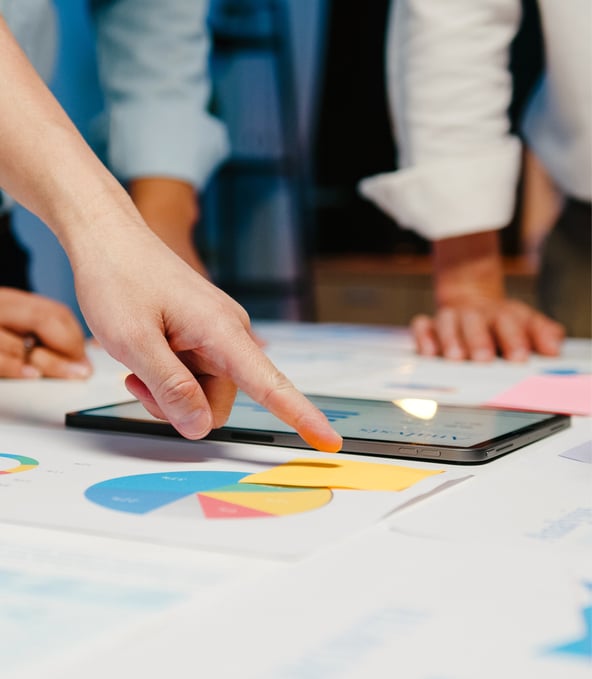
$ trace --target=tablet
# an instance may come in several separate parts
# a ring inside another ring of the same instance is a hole
[[[569,415],[492,408],[443,405],[428,399],[401,399],[394,401],[367,400],[315,395],[308,395],[309,399],[323,411],[336,430],[343,436],[343,448],[341,452],[470,464],[485,462],[550,435],[569,426]],[[302,448],[309,447],[296,432],[240,391],[228,421],[224,427],[212,431],[205,439]],[[169,423],[152,417],[137,400],[67,413],[66,426],[152,435],[181,436]]]

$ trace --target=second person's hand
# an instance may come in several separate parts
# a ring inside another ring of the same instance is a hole
[[[506,298],[496,300],[467,302],[441,307],[433,317],[418,315],[410,322],[418,353],[427,356],[440,356],[452,360],[471,360],[485,362],[493,360],[498,354],[508,360],[518,362],[526,361],[532,352],[552,357],[559,353],[564,331],[561,325],[522,302]]]
[[[508,298],[505,292],[503,260],[500,252],[499,235],[495,230],[435,241],[433,245],[435,272],[435,295],[437,311],[433,318],[423,315],[413,318],[411,325],[418,353],[427,356],[440,356],[452,360],[492,361],[498,354],[509,361],[526,361],[532,352],[550,356],[558,355],[565,332],[563,326],[523,302]]]
[[[81,327],[72,313],[65,305],[40,295],[6,287],[0,287],[0,377],[11,378],[27,378],[48,377],[66,379],[80,379],[88,377],[93,372],[90,363],[85,354],[84,336]]]

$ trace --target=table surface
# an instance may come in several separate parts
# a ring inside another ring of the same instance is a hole
[[[101,522],[108,513],[83,500],[68,512],[68,493],[78,489],[94,468],[101,478],[124,476],[137,469],[165,472],[174,463],[176,469],[235,469],[237,464],[263,467],[300,456],[302,451],[65,430],[65,412],[130,399],[123,385],[124,369],[98,348],[89,347],[96,372],[88,382],[0,380],[0,466],[0,472],[30,456],[40,470],[0,475],[0,652],[4,679],[39,677],[159,677],[190,672],[210,677],[303,678],[404,677],[408,679],[457,679],[507,676],[565,678],[590,677],[592,630],[592,464],[585,461],[592,444],[592,417],[575,415],[571,428],[484,465],[465,467],[418,461],[390,461],[420,469],[438,469],[450,475],[450,483],[405,502],[389,505],[391,494],[356,491],[357,497],[304,522],[290,516],[272,517],[276,555],[245,547],[250,528],[234,533],[231,524],[256,525],[257,521],[208,522],[207,541],[194,535],[177,502],[166,516],[111,517],[112,535]],[[592,343],[569,339],[559,359],[532,358],[528,363],[458,364],[416,356],[406,330],[365,326],[259,323],[256,330],[267,342],[267,352],[303,391],[369,398],[428,398],[455,404],[484,404],[515,385],[543,377],[551,396],[561,394],[570,378],[585,378],[591,371]],[[152,528],[133,533],[140,520]],[[186,534],[186,543],[172,538]]]

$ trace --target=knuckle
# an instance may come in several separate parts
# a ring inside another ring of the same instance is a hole
[[[237,303],[236,308],[237,315],[239,320],[241,324],[244,328],[249,329],[251,325],[251,321],[249,315],[245,309],[241,305]]]
[[[67,322],[71,320],[72,316],[72,311],[64,304],[56,301],[54,309],[56,316],[59,320],[63,322]]]
[[[246,310],[238,303],[233,301],[232,314],[226,318],[234,332],[241,333],[250,329],[251,323],[250,318]],[[225,313],[226,311],[220,313]]]
[[[261,404],[265,407],[280,393],[289,391],[293,389],[293,386],[290,380],[280,371],[275,367],[269,376],[268,381],[261,398]]]
[[[198,393],[198,386],[195,379],[187,377],[180,378],[177,374],[166,379],[160,386],[158,390],[159,395],[162,401],[168,405],[173,406],[177,404],[192,401]]]

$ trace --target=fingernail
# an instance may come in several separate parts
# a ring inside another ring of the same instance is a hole
[[[212,418],[210,413],[204,410],[198,410],[191,413],[190,415],[178,422],[178,428],[181,434],[187,438],[196,439],[205,436],[212,429]]]
[[[561,342],[557,340],[551,339],[547,341],[547,347],[548,351],[554,354],[558,354],[560,351],[561,346]]]
[[[41,377],[41,373],[38,369],[31,365],[22,365],[21,372],[21,377],[29,379],[35,379]]]
[[[461,360],[464,358],[462,350],[458,347],[453,347],[447,350],[446,350],[445,354],[446,358],[453,360]]]
[[[528,359],[529,353],[526,349],[516,349],[509,353],[508,360],[515,362],[524,362]]]
[[[312,447],[324,452],[332,453],[337,452],[342,448],[343,442],[342,436],[333,428],[324,415],[319,414],[319,416],[307,417],[302,418],[299,422],[298,432],[307,443]]]
[[[436,345],[430,342],[426,342],[420,345],[419,353],[425,356],[435,356],[437,353],[437,349]]]
[[[485,362],[489,361],[493,359],[493,353],[486,349],[478,349],[473,354],[473,360],[479,362]]]
[[[86,363],[81,363],[71,362],[66,365],[66,372],[68,377],[77,378],[86,378],[90,376],[92,371],[91,367]]]

